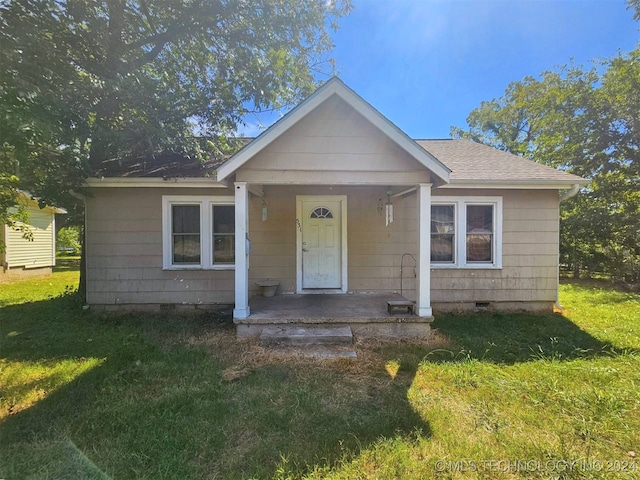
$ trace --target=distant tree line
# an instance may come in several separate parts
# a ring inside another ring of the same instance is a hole
[[[572,64],[556,70],[543,72],[538,78],[530,77],[510,84],[501,98],[483,102],[467,118],[468,128],[451,127],[451,136],[468,138],[532,160],[582,176],[591,181],[577,195],[561,204],[560,260],[577,278],[581,275],[605,274],[615,280],[633,283],[640,283],[640,46],[633,51],[602,61],[587,69]],[[635,18],[640,19],[640,1],[632,0],[628,5],[636,10]]]

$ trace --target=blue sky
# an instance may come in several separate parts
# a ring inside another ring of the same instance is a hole
[[[340,28],[333,36],[335,47],[333,53],[340,78],[412,138],[448,138],[451,125],[466,127],[467,115],[483,101],[502,96],[508,84],[573,61],[578,65],[590,66],[592,60],[632,50],[640,40],[640,22],[634,21],[623,0],[353,0],[354,8],[350,15],[340,20]],[[276,119],[273,115],[247,117],[246,136],[255,136]]]

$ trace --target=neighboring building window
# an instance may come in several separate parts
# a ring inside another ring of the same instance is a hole
[[[224,269],[232,268],[235,263],[235,210],[233,197],[163,196],[163,267],[167,269]]]
[[[431,264],[435,267],[484,268],[501,268],[502,208],[502,197],[433,197],[431,209]]]

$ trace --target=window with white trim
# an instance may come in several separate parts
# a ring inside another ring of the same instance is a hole
[[[431,210],[431,265],[435,268],[500,268],[502,264],[502,197],[439,197],[432,197]]]
[[[229,269],[235,267],[235,209],[233,196],[208,197],[198,196],[162,196],[163,222],[163,268],[168,269]]]

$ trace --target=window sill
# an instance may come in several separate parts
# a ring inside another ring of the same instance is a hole
[[[176,271],[195,270],[199,270],[214,271],[218,270],[222,271],[235,270],[235,265],[224,265],[204,267],[199,265],[197,266],[182,265],[178,266],[167,266],[163,267],[162,271]]]
[[[492,264],[480,265],[482,264],[474,265],[457,265],[439,264],[435,264],[431,263],[431,269],[440,269],[447,270],[445,269],[468,270],[501,270],[503,266],[497,266]]]

